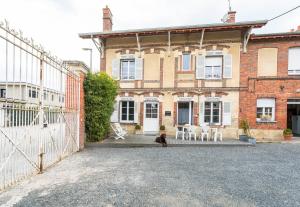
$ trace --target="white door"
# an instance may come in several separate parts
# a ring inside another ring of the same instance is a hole
[[[144,134],[157,134],[159,131],[159,103],[157,102],[145,102],[144,109]]]

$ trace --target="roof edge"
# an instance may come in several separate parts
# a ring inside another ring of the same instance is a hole
[[[300,31],[295,31],[297,32],[287,32],[273,33],[257,34],[252,34],[250,38],[250,40],[254,40],[271,39],[288,38],[300,37]]]
[[[267,24],[268,20],[259,20],[257,21],[250,21],[231,23],[219,23],[209,24],[191,25],[181,26],[167,27],[149,28],[141,29],[119,30],[108,32],[99,32],[85,33],[81,33],[80,32],[79,37],[85,39],[89,39],[95,37],[100,37],[105,38],[111,36],[125,36],[139,34],[141,33],[144,34],[156,32],[157,34],[166,32],[170,31],[183,30],[195,30],[200,29],[198,30],[206,29],[211,30],[223,28],[224,29],[229,28],[227,29],[233,28],[233,29],[237,27],[249,27],[260,28]]]

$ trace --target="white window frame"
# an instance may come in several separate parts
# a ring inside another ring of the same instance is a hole
[[[132,101],[130,100],[126,101],[124,100],[119,102],[120,106],[119,108],[120,112],[119,115],[120,113],[120,122],[123,123],[134,123],[135,109],[135,103],[132,99]],[[126,115],[126,120],[123,120],[122,117],[122,111],[123,109],[122,104],[123,102],[127,102]],[[129,120],[129,115],[130,117],[129,110],[129,102],[133,102],[133,120]]]
[[[204,123],[208,123],[210,125],[221,125],[222,117],[222,102],[220,101],[205,101],[204,104],[204,112],[203,117],[204,115]],[[214,103],[218,103],[219,105],[219,115],[218,113],[219,118],[219,122],[215,123],[211,121],[213,121],[213,105]],[[206,122],[205,119],[206,114],[205,113],[206,109],[205,106],[206,108],[206,103],[210,103],[210,122]]]
[[[182,66],[181,70],[185,72],[190,71],[192,70],[192,66],[190,65],[192,65],[192,61],[191,54],[190,52],[186,52],[182,54]],[[184,56],[189,56],[189,68],[184,68]]]
[[[205,73],[204,77],[205,76],[204,78],[207,80],[222,80],[223,76],[224,63],[224,59],[223,61],[224,57],[221,55],[210,55],[205,57],[206,60],[210,58],[221,58],[222,65],[221,66],[221,71],[220,78],[215,78],[214,76],[215,72],[215,68],[219,66],[207,66],[207,61],[205,61],[205,66],[204,71],[205,69],[204,75]],[[212,75],[212,77],[207,77],[207,71],[206,69],[207,67],[211,67]]]
[[[296,52],[300,54],[300,47],[291,47],[293,48],[289,48],[288,55],[288,75],[300,75],[300,58],[295,56],[291,56],[291,51],[295,50],[299,50]],[[293,62],[298,61],[296,64],[297,65],[296,67],[298,68],[293,68],[295,63]]]
[[[275,108],[276,102],[275,98],[260,98],[258,99],[257,99],[256,116],[256,121],[259,122],[275,122]],[[258,109],[262,109],[262,116],[266,117],[267,118],[258,118]],[[267,115],[268,116],[270,116],[269,113],[270,113],[269,109],[271,109],[271,113],[272,113],[270,118],[268,119]]]
[[[129,59],[121,59],[120,62],[120,79],[123,80],[135,80],[136,78],[136,72],[135,63],[135,59],[127,58]],[[123,75],[123,62],[127,62],[127,78],[124,78]],[[130,62],[133,62],[134,68],[134,78],[130,78]]]

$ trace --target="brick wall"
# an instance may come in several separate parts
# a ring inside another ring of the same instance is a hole
[[[79,138],[79,145],[80,149],[82,149],[84,148],[85,136],[85,108],[84,93],[84,89],[83,85],[85,77],[85,74],[81,72],[80,73],[80,121]]]
[[[292,98],[300,98],[300,94],[295,91],[300,88],[300,77],[294,76],[288,76],[288,49],[291,47],[300,46],[300,40],[288,40],[282,41],[274,40],[270,41],[264,40],[264,42],[249,42],[247,53],[241,53],[241,60],[240,83],[241,88],[240,97],[240,111],[239,120],[246,119],[249,121],[251,128],[262,129],[279,129],[281,130],[287,127],[287,99]],[[277,77],[257,77],[258,50],[261,48],[278,48]],[[275,110],[275,123],[256,123],[256,104],[257,98],[275,98],[276,102]]]

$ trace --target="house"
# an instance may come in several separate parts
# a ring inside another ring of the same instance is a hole
[[[283,130],[289,128],[293,130],[294,136],[300,136],[300,25],[297,30],[284,33],[267,34],[251,35],[247,49],[247,53],[241,53],[240,88],[241,86],[240,97],[240,120],[244,119],[248,120],[252,129],[252,134],[259,139],[281,139]]]
[[[141,125],[144,134],[157,134],[161,125],[165,125],[167,134],[174,135],[177,125],[190,124],[200,126],[205,123],[218,127],[222,127],[224,137],[237,137],[239,125],[239,107],[241,52],[246,51],[251,29],[263,27],[267,22],[267,20],[242,22],[235,22],[235,16],[236,12],[230,11],[225,23],[156,28],[115,31],[112,30],[113,23],[111,10],[107,6],[103,11],[103,32],[79,34],[82,39],[92,39],[101,53],[101,71],[106,73],[118,81],[120,87],[118,96],[116,100],[115,110],[111,118],[111,122],[119,122],[129,130],[133,131],[136,124]]]

